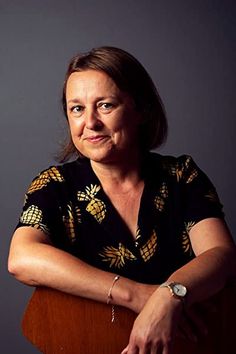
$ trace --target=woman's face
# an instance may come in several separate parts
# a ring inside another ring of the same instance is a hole
[[[133,100],[127,93],[120,91],[114,82],[108,75],[101,71],[91,70],[75,72],[70,75],[67,82],[66,90],[67,112],[69,125],[73,142],[78,151],[93,161],[106,163],[120,161],[130,159],[137,155],[138,145],[138,127],[141,121],[141,116],[135,108]]]

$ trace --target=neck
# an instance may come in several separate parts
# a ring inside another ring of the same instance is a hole
[[[91,161],[91,165],[94,172],[97,176],[101,183],[104,189],[111,189],[115,192],[123,191],[124,193],[139,184],[141,180],[140,173],[140,168],[141,160],[139,156],[136,156],[136,158],[128,159],[124,158],[124,160],[119,163],[103,163]]]

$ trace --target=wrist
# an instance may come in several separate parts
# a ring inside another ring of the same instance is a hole
[[[183,306],[185,306],[187,294],[187,290],[186,286],[181,283],[172,281],[167,281],[163,283],[159,286],[159,288],[160,290],[166,288],[164,289],[168,289],[169,293],[169,295],[179,301],[181,301]]]
[[[140,283],[135,283],[133,287],[132,285],[131,292],[131,300],[130,302],[131,306],[130,308],[137,313],[140,313],[149,299],[157,289],[157,287],[156,285],[152,285]]]
[[[132,280],[126,278],[120,277],[118,281],[117,280],[112,288],[112,299],[109,303],[118,305],[123,306],[137,313],[140,313],[147,301],[157,288],[157,285],[150,285],[136,282]]]
[[[110,299],[109,303],[126,307],[127,308],[133,309],[132,306],[133,306],[134,298],[134,290],[136,287],[136,283],[128,279],[123,277],[119,277],[119,280],[115,282],[112,288],[112,299]],[[113,281],[114,283],[114,278]]]

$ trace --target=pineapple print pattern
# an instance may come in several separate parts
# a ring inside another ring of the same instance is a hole
[[[194,168],[191,172],[190,176],[187,178],[186,182],[187,184],[192,182],[198,175],[198,171],[195,169]]]
[[[189,237],[189,233],[191,229],[195,224],[196,223],[191,221],[187,223],[185,223],[185,229],[182,235],[182,246],[184,253],[188,253],[190,256],[194,253],[193,252]]]
[[[26,204],[28,199],[28,195],[26,193],[24,197],[23,206],[27,205]]]
[[[153,230],[153,232],[150,238],[140,249],[140,253],[144,261],[147,262],[154,254],[156,250],[157,246],[157,236],[155,230]]]
[[[110,263],[109,267],[111,268],[113,266],[119,268],[123,267],[124,266],[126,261],[128,260],[132,261],[136,260],[136,257],[121,243],[119,243],[119,247],[117,248],[116,248],[112,246],[104,247],[104,248],[103,252],[99,254],[103,259],[103,261],[107,262],[111,262]]]
[[[63,176],[60,174],[59,170],[55,167],[51,167],[51,168],[41,173],[31,184],[28,190],[27,194],[30,194],[47,186],[48,183],[52,180],[58,182],[63,182],[64,180]]]
[[[140,238],[141,238],[141,231],[139,227],[138,227],[136,231],[135,243],[135,247],[138,247]]]
[[[70,240],[73,242],[76,240],[75,223],[72,207],[72,203],[71,203],[67,205],[67,215],[63,215],[63,222],[66,228],[66,233]],[[75,211],[77,219],[78,222],[81,223],[81,215],[80,210],[77,206],[75,209]]]
[[[171,175],[176,176],[177,182],[179,182],[182,178],[183,174],[183,170],[177,163],[177,166],[172,166],[170,167],[170,171]]]
[[[165,202],[163,198],[159,196],[156,196],[154,200],[154,204],[157,210],[161,211],[165,210],[164,209]]]
[[[186,183],[188,184],[192,182],[198,175],[198,172],[196,168],[193,168],[189,171],[189,175],[187,179],[186,177]],[[187,172],[189,169],[190,164],[192,159],[190,158],[192,157],[188,156],[184,164],[183,169],[186,169]]]
[[[90,187],[86,186],[85,191],[86,192],[78,191],[77,196],[78,201],[87,201],[89,202],[86,208],[86,212],[87,211],[99,222],[97,223],[101,223],[105,217],[106,213],[106,208],[105,203],[101,200],[95,197],[101,188],[101,186],[97,185],[92,185],[91,183]]]
[[[168,190],[167,186],[165,182],[163,182],[160,189],[160,195],[156,196],[154,200],[154,204],[157,210],[160,211],[160,212],[164,210],[165,203],[165,199],[169,198],[168,197]]]
[[[47,226],[42,223],[43,218],[43,214],[41,210],[36,206],[35,205],[31,205],[30,207],[23,212],[20,218],[20,222],[27,225],[40,229],[46,233],[49,234],[49,230],[48,230]]]
[[[207,194],[204,196],[212,202],[216,203],[220,203],[219,197],[218,196],[215,190],[214,189],[210,189],[212,190],[209,190]]]
[[[179,162],[173,162],[173,160],[166,157],[163,161],[162,163],[164,170],[167,170],[169,174],[176,177],[177,181],[178,182],[179,182],[183,175],[183,168]]]
[[[168,163],[168,160],[164,162],[164,166],[163,167],[169,171],[170,175],[175,176],[178,182],[184,177],[184,173],[185,169],[187,171],[189,168],[191,161],[192,160],[190,156],[187,156],[186,160],[182,163],[178,162],[174,163]],[[186,182],[187,184],[192,182],[198,175],[198,173],[197,169],[193,168],[190,174],[186,180]]]

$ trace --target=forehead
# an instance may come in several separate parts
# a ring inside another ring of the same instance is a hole
[[[82,94],[86,94],[90,93],[92,95],[97,93],[101,94],[103,92],[114,94],[119,94],[120,90],[112,79],[112,78],[108,76],[105,72],[94,70],[85,70],[87,71],[74,72],[70,75],[67,81],[66,86],[66,94],[69,95],[75,93]]]

